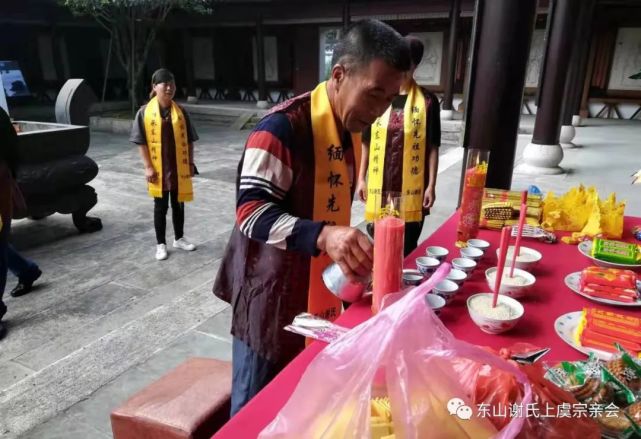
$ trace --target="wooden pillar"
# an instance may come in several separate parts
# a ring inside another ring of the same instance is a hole
[[[447,74],[445,80],[445,89],[442,104],[441,119],[451,119],[453,114],[453,90],[455,78],[457,57],[456,56],[456,48],[458,37],[458,28],[460,12],[460,0],[452,0],[450,11],[450,27],[448,47],[448,59]]]
[[[61,30],[62,30],[59,26],[53,25],[51,31],[51,37],[52,51],[56,76],[56,80],[59,84],[63,84],[66,80],[64,68],[62,58],[62,54],[60,49],[60,45],[62,40]]]
[[[565,89],[565,93],[562,110],[562,126],[579,125],[578,118],[580,107],[583,88],[586,76],[587,64],[590,47],[593,20],[596,0],[586,0],[581,4],[572,53],[571,61]]]
[[[187,96],[195,96],[196,92],[195,87],[194,69],[193,48],[193,42],[191,34],[189,29],[184,29],[182,32],[185,75],[187,92]]]
[[[350,0],[344,0],[343,3],[342,20],[343,28],[343,32],[346,32],[350,25]]]
[[[581,102],[581,98],[589,49],[590,49],[590,39],[595,2],[595,0],[585,0],[580,6],[575,33],[567,79],[566,81],[561,113],[562,124],[559,139],[560,144],[564,149],[577,147],[573,142],[576,134],[575,127],[580,125],[579,109]]]
[[[266,104],[267,98],[267,94],[265,74],[265,65],[264,42],[262,15],[259,15],[256,25],[256,37],[257,65],[258,99],[259,103],[262,105]]]
[[[580,118],[583,119],[589,118],[589,96],[591,84],[591,79],[593,74],[596,51],[596,39],[592,37],[590,44],[589,55],[588,53],[584,82],[583,80],[579,114]]]
[[[490,150],[487,187],[510,189],[515,155],[518,127],[530,45],[535,22],[537,0],[477,0],[473,31],[472,52],[472,62],[468,78],[464,145],[466,149],[471,148]],[[466,158],[462,162],[465,167]]]
[[[519,167],[519,172],[534,174],[557,174],[565,172],[559,165],[563,158],[563,151],[559,143],[561,124],[561,109],[570,60],[577,21],[577,16],[582,0],[552,0],[550,4],[548,24],[548,42],[544,59],[543,72],[539,86],[537,101],[537,112],[532,141],[525,149],[523,156],[525,164]]]

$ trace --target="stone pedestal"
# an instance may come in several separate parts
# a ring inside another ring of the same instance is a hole
[[[525,163],[520,165],[516,168],[516,172],[521,173],[537,175],[549,175],[560,174],[566,172],[559,165],[562,160],[564,155],[562,147],[558,144],[545,145],[533,143],[529,143],[524,150],[523,157]]]
[[[577,20],[577,11],[580,7],[582,0],[556,0],[550,5],[548,24],[548,38],[545,56],[544,68],[538,95],[536,119],[533,133],[532,142],[526,148],[523,155],[524,164],[518,168],[518,172],[536,174],[558,174],[564,172],[559,165],[563,157],[563,151],[561,147],[561,128],[564,124],[562,110],[574,37]],[[568,120],[563,144],[569,146],[574,135],[574,129]]]
[[[573,138],[574,140],[576,133],[576,128],[572,125],[562,125],[560,133],[559,141],[562,147],[566,149],[576,148],[578,146],[573,143]]]
[[[440,119],[443,120],[452,120],[453,118],[454,111],[452,110],[445,110],[441,109],[440,112]]]
[[[572,123],[571,121],[572,126],[577,127],[582,126],[582,119],[580,115],[573,115],[572,118]]]

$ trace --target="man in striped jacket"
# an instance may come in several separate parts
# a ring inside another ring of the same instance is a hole
[[[341,312],[341,302],[324,287],[321,277],[322,270],[334,260],[350,279],[365,275],[372,269],[372,245],[365,235],[349,226],[352,199],[360,161],[360,133],[385,111],[399,91],[403,75],[410,67],[409,48],[401,36],[390,27],[376,20],[356,22],[335,47],[330,78],[310,93],[306,93],[276,107],[262,119],[249,136],[238,167],[237,188],[237,220],[213,288],[215,295],[232,304],[233,365],[232,415],[237,411],[276,375],[304,346],[304,339],[282,330],[298,314],[306,311],[332,320]]]

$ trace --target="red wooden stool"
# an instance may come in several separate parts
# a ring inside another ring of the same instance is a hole
[[[232,373],[231,363],[207,358],[191,358],[136,394],[111,413],[111,422],[114,439],[208,439],[229,419]]]

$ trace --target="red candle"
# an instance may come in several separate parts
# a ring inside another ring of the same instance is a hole
[[[523,230],[523,228],[525,221],[527,209],[527,197],[528,193],[527,191],[523,191],[521,199],[521,203],[519,219],[517,235],[516,239],[510,272],[510,277],[513,277],[514,270],[517,257],[520,255],[520,247]]]
[[[460,210],[460,217],[457,229],[457,240],[456,245],[459,247],[465,247],[468,240],[477,236],[479,225],[483,194],[487,173],[487,158],[488,152],[474,149],[468,153],[468,159],[464,179],[464,185],[462,189],[462,194]]]
[[[501,236],[498,259],[494,292],[493,298],[492,307],[496,307],[499,292],[503,274],[505,262],[507,251],[509,245],[511,232],[511,227],[507,226],[501,230]]]
[[[383,297],[387,294],[400,291],[402,279],[402,271],[404,240],[404,229],[405,225],[403,220],[392,216],[375,221],[374,246],[373,279],[373,301],[372,308],[374,313],[378,313],[381,306]]]

